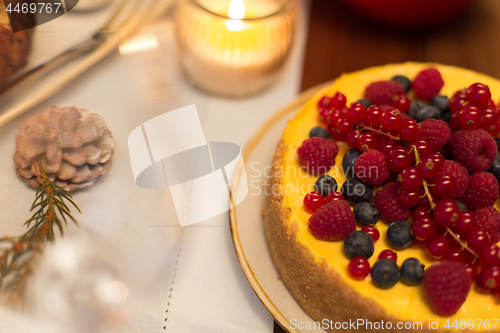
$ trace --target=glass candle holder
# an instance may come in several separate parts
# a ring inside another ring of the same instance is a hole
[[[290,52],[294,38],[297,1],[292,0],[216,0],[182,0],[179,4],[177,15],[177,33],[183,67],[190,80],[199,87],[214,94],[236,97],[247,96],[261,91],[276,81]]]

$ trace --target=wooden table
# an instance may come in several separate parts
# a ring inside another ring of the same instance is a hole
[[[373,66],[408,61],[435,62],[468,68],[500,79],[500,0],[482,0],[464,15],[443,26],[427,31],[405,31],[385,27],[372,23],[346,8],[336,0],[313,0],[311,10],[307,46],[306,45],[302,89],[304,90],[337,77],[344,72],[350,72]],[[276,322],[274,333],[285,332]]]

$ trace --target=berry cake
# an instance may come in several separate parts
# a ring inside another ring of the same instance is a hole
[[[497,140],[500,127],[500,82],[496,79],[464,69],[436,64],[405,63],[371,68],[342,76],[308,102],[286,126],[274,157],[271,190],[266,202],[265,218],[266,234],[272,257],[283,282],[303,309],[329,332],[344,331],[421,332],[470,331],[487,332],[500,330],[500,216],[498,208],[500,169]],[[356,321],[360,326],[345,325]]]

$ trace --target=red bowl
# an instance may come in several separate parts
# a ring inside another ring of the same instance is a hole
[[[341,0],[348,6],[368,17],[376,21],[389,25],[414,28],[424,28],[446,22],[464,11],[473,3],[478,0]]]

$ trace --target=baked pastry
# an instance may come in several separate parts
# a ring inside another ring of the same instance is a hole
[[[298,171],[304,166],[299,160],[297,150],[309,136],[310,129],[322,125],[318,112],[318,102],[324,96],[329,96],[341,91],[347,99],[348,104],[364,97],[366,87],[376,81],[388,80],[399,74],[413,79],[423,70],[430,67],[438,69],[444,81],[440,94],[451,96],[458,90],[465,88],[476,82],[481,82],[490,87],[493,101],[500,99],[500,82],[493,78],[464,69],[436,64],[405,63],[371,68],[341,76],[331,86],[320,92],[305,105],[287,125],[278,144],[273,163],[272,190],[266,200],[265,217],[266,236],[273,260],[282,280],[304,311],[329,332],[362,332],[376,330],[382,332],[395,332],[403,330],[411,332],[443,332],[451,330],[466,331],[499,331],[500,324],[493,328],[500,315],[500,306],[491,294],[483,294],[472,287],[465,301],[453,315],[442,315],[421,285],[410,286],[398,281],[391,289],[380,289],[370,275],[360,280],[354,279],[348,268],[350,261],[346,254],[343,241],[317,239],[309,227],[311,213],[304,209],[304,196],[314,189],[319,174]],[[441,262],[426,253],[426,242],[416,242],[402,250],[394,250],[394,244],[387,241],[388,222],[381,219],[376,225],[381,237],[374,244],[373,256],[368,261],[373,266],[382,250],[391,249],[398,253],[398,266],[407,258],[416,258],[427,267],[425,275],[430,279],[427,269]],[[337,141],[338,152],[334,158],[334,166],[326,173],[335,179],[339,187],[346,182],[347,177],[341,165],[349,146],[346,142]],[[414,100],[413,91],[407,95]],[[491,325],[484,325],[486,319]],[[353,326],[352,322],[361,323]],[[376,184],[374,190],[379,190]]]
[[[17,26],[20,31],[22,26],[25,26],[33,27],[34,16],[30,14],[12,15],[14,22],[9,22],[9,18],[5,9],[5,6],[2,0],[0,3],[0,89],[4,86],[10,77],[21,68],[26,65],[29,54],[31,50],[33,29],[29,29],[13,33],[12,29],[12,25]]]

